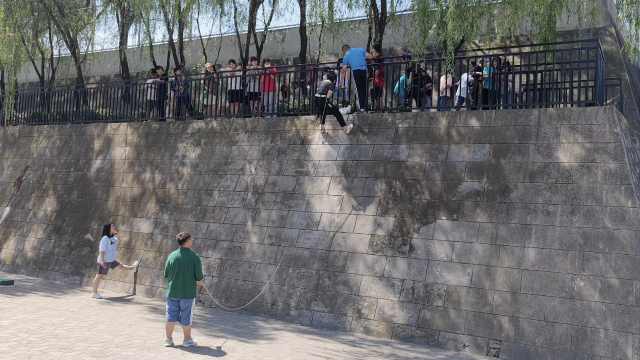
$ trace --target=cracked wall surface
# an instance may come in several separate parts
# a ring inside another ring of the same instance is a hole
[[[167,254],[175,248],[174,235],[180,231],[192,232],[204,264],[208,289],[226,306],[238,306],[253,298],[281,264],[266,292],[246,311],[312,326],[351,331],[481,353],[504,359],[636,359],[640,354],[640,271],[640,218],[618,130],[618,112],[612,108],[564,109],[362,115],[350,136],[333,126],[323,135],[313,118],[301,118],[21,127],[0,129],[0,269],[81,283],[93,276],[101,224],[114,221],[120,228],[122,261],[145,257],[138,279],[138,294],[162,296],[162,266]],[[114,271],[105,286],[126,292],[131,285],[131,273]]]

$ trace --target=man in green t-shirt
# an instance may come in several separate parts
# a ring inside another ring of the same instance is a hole
[[[167,284],[167,317],[165,346],[170,347],[175,346],[172,337],[176,322],[179,322],[183,328],[184,339],[183,344],[184,347],[193,347],[198,345],[191,336],[192,310],[195,300],[198,287],[203,287],[203,277],[202,266],[200,258],[192,249],[193,241],[189,233],[181,232],[175,237],[180,247],[169,255],[165,264],[164,273],[164,277]]]

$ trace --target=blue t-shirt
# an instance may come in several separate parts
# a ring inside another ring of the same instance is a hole
[[[350,48],[346,53],[343,58],[343,64],[347,65],[353,70],[367,70],[366,55],[366,50],[363,48]]]
[[[484,78],[483,83],[483,87],[486,89],[492,89],[493,87],[493,75],[496,71],[494,67],[490,66],[485,66],[483,69],[483,76]]]

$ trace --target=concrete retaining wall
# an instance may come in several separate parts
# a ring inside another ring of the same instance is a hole
[[[617,129],[617,112],[610,108],[365,115],[350,137],[333,127],[323,136],[313,118],[239,120],[9,128],[0,130],[0,205],[4,207],[0,224],[0,269],[81,282],[93,275],[100,224],[111,221],[121,226],[121,258],[130,262],[143,253],[146,260],[140,272],[141,292],[154,297],[162,293],[161,269],[166,256],[175,246],[173,238],[178,231],[191,231],[204,261],[207,286],[225,304],[237,307],[255,295],[282,259],[282,265],[264,296],[250,307],[251,312],[318,327],[352,331],[482,353],[505,359],[637,359],[640,354],[640,271],[640,218]],[[108,286],[125,292],[130,286],[130,273],[114,272]]]

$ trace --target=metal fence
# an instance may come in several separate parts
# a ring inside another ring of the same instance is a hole
[[[151,79],[139,81],[90,84],[83,88],[62,86],[49,89],[37,88],[19,89],[11,111],[4,111],[3,125],[22,125],[139,121],[196,118],[220,118],[307,115],[316,113],[314,98],[321,80],[329,73],[335,74],[336,78],[332,101],[338,106],[377,112],[473,110],[554,107],[598,106],[614,103],[622,110],[623,102],[620,80],[606,77],[603,53],[597,40],[517,46],[465,51],[452,58],[429,56],[413,59],[409,56],[369,60],[367,70],[353,71],[334,63],[249,68],[223,71],[207,76],[202,75]]]

